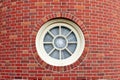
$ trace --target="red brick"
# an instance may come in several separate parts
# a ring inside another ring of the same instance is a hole
[[[70,80],[70,77],[60,77],[60,80]]]
[[[119,6],[120,2],[119,0],[1,0],[0,3],[0,80],[26,79],[31,80],[95,80],[104,79],[109,80],[113,79],[116,80],[120,80],[120,76],[117,74],[120,74],[120,35],[120,4]],[[41,26],[47,21],[48,21],[54,18],[65,18],[75,22],[80,27],[84,34],[85,40],[85,47],[83,52],[81,56],[76,62],[71,65],[66,66],[62,67],[54,66],[47,64],[40,58],[37,51],[36,52],[36,47],[35,43],[36,35]]]
[[[77,80],[88,80],[84,77],[77,77]]]

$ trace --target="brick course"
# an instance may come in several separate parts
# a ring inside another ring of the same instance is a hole
[[[120,2],[119,0],[0,0],[0,80],[12,80],[16,79],[23,80],[120,80],[120,4],[119,6]],[[35,38],[38,31],[43,24],[47,21],[56,18],[64,18],[69,19],[73,21],[79,25],[83,32],[85,37],[85,48],[82,55],[78,61],[77,61],[73,64],[67,66],[61,67],[57,67],[49,65],[42,61],[38,55],[35,45]]]

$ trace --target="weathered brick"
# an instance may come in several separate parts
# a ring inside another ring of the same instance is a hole
[[[1,30],[1,34],[6,34],[7,32],[7,30],[3,30],[2,32]]]
[[[36,1],[35,6],[44,6],[45,4],[45,2],[37,2]]]
[[[74,7],[78,9],[78,10],[82,10],[86,7],[83,5],[75,5]]]
[[[38,65],[39,64],[34,63],[30,63],[26,65],[29,67],[31,66],[35,66],[34,67]]]
[[[30,9],[31,14],[32,13],[35,13],[36,11],[36,9]]]
[[[9,39],[16,39],[17,37],[17,35],[11,35],[10,34]]]
[[[53,2],[59,2],[59,0],[53,0]]]
[[[43,77],[43,79],[41,80],[54,80],[54,78],[52,77]]]
[[[23,27],[24,26],[28,26],[31,25],[31,22],[29,21],[25,21],[27,22],[22,22]]]

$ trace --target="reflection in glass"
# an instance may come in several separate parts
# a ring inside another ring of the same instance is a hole
[[[67,28],[63,26],[62,25],[61,30],[62,35],[66,36],[70,31],[71,30]]]
[[[75,34],[73,32],[67,37],[68,41],[68,42],[77,41]]]
[[[44,41],[45,42],[52,42],[53,38],[48,32],[45,36]]]
[[[67,52],[69,51],[63,50],[61,52],[61,58],[64,59],[65,59],[71,56],[70,53]]]
[[[56,59],[59,59],[59,51],[58,50],[54,50],[50,55],[52,57]]]
[[[55,35],[55,36],[59,34],[59,26],[53,28],[49,31],[54,35]]]
[[[68,47],[67,47],[73,54],[75,50],[77,45],[75,44],[68,44]]]
[[[51,44],[44,44],[44,47],[47,53],[48,53],[53,49],[53,45]]]

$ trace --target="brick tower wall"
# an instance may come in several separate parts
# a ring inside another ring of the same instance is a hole
[[[55,80],[120,80],[120,1],[118,0],[0,0],[0,80]],[[46,64],[45,62],[41,60],[37,53],[35,45],[35,41],[36,35],[41,26],[47,21],[54,18],[65,18],[73,21],[77,23],[80,27],[85,37],[85,48],[82,55],[79,60],[71,65],[66,66],[62,67],[57,67]]]

